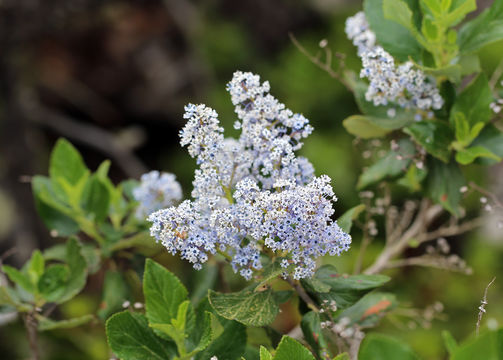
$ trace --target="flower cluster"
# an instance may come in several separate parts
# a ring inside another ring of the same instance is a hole
[[[182,199],[182,190],[180,185],[176,180],[175,175],[168,173],[160,173],[157,171],[152,171],[142,175],[140,185],[133,190],[133,196],[139,203],[136,213],[137,218],[144,220],[151,213],[160,209],[171,206],[178,202]]]
[[[267,251],[282,259],[281,266],[296,279],[308,277],[314,273],[316,258],[326,254],[337,255],[349,248],[352,239],[331,218],[333,214],[332,202],[336,200],[328,176],[314,177],[314,169],[307,159],[296,156],[295,151],[302,147],[301,140],[309,135],[313,129],[305,117],[294,113],[269,94],[270,87],[268,82],[260,83],[260,77],[250,73],[236,72],[227,87],[234,105],[238,120],[234,128],[242,130],[239,139],[224,138],[215,111],[203,105],[187,105],[185,111],[186,125],[180,134],[182,146],[186,146],[199,165],[193,183],[192,200],[186,200],[176,207],[170,207],[151,214],[148,219],[152,223],[151,234],[173,254],[178,253],[198,270],[207,260],[209,254],[221,253],[228,258],[235,272],[239,272],[245,279],[251,279],[254,270],[262,269],[261,254]]]
[[[428,112],[428,116],[432,116],[431,110],[440,109],[443,105],[443,100],[440,95],[434,79],[427,76],[422,70],[414,69],[412,61],[408,61],[400,65],[395,64],[394,58],[380,46],[376,45],[376,36],[370,29],[366,17],[362,11],[347,19],[345,29],[347,36],[358,49],[358,54],[361,58],[363,67],[360,73],[360,77],[369,79],[369,86],[365,95],[367,101],[371,101],[375,106],[386,105],[392,103],[407,109],[415,109],[417,113],[416,120],[421,120],[421,112]]]

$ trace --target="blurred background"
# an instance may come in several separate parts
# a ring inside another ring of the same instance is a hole
[[[78,147],[89,167],[94,170],[103,159],[112,159],[111,175],[117,182],[126,178],[137,178],[147,170],[156,169],[175,173],[186,195],[190,194],[195,163],[178,144],[178,133],[183,125],[183,106],[189,102],[206,104],[216,109],[228,136],[235,135],[233,107],[224,88],[235,70],[251,71],[270,81],[273,94],[295,112],[301,112],[310,120],[316,131],[306,140],[301,152],[311,160],[318,174],[329,174],[339,198],[335,212],[341,214],[360,200],[354,187],[360,170],[365,164],[359,148],[341,126],[343,118],[358,112],[352,96],[342,85],[310,62],[289,39],[289,32],[312,53],[319,51],[319,42],[325,38],[331,51],[345,54],[346,67],[357,71],[361,64],[344,33],[344,19],[362,8],[360,1],[342,0],[239,0],[153,0],[147,1],[45,0],[1,0],[0,8],[0,254],[14,247],[16,252],[6,261],[16,265],[24,263],[34,248],[45,248],[54,243],[35,212],[29,181],[33,174],[46,174],[50,150],[58,137],[65,137]],[[473,332],[479,305],[486,284],[495,276],[501,275],[489,291],[486,321],[489,325],[503,324],[503,240],[503,235],[492,224],[485,230],[449,241],[455,252],[461,255],[473,269],[473,276],[433,269],[409,268],[390,272],[393,278],[386,290],[394,291],[404,306],[423,309],[437,301],[443,302],[445,318],[432,323],[431,328],[415,327],[407,317],[393,321],[384,320],[377,330],[399,336],[426,359],[444,358],[446,353],[441,336],[441,329],[449,329],[458,340]],[[43,333],[40,340],[46,359],[107,359],[109,355],[102,325],[95,324],[68,331]],[[27,359],[27,343],[20,323],[0,328],[0,354],[2,359]],[[74,316],[95,311],[100,301],[100,273],[89,279],[87,292],[63,307],[63,316]],[[471,177],[495,190],[503,172],[497,165],[487,175],[474,165],[468,171]],[[503,43],[482,50],[482,65],[491,72],[501,59]],[[159,258],[189,286],[192,273],[186,265],[166,255]],[[360,236],[354,232],[354,251],[331,261],[343,272],[352,272]],[[284,310],[274,327],[287,333],[298,319],[295,308]],[[380,250],[378,241],[370,249],[367,261]],[[470,205],[475,213],[481,205],[474,198]]]

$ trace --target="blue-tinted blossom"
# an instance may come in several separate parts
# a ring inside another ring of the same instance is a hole
[[[142,175],[140,185],[133,190],[133,196],[139,203],[136,214],[137,218],[144,220],[151,213],[160,209],[174,205],[182,199],[182,190],[180,185],[176,180],[175,175],[168,173],[160,173],[157,171],[152,171]]]
[[[332,205],[336,199],[328,176],[315,177],[313,167],[307,159],[296,156],[295,152],[302,147],[302,140],[314,130],[303,115],[294,113],[269,94],[270,87],[268,82],[261,83],[259,76],[250,73],[236,72],[227,87],[238,118],[234,128],[242,130],[239,139],[224,138],[215,111],[203,105],[187,105],[185,116],[188,122],[180,134],[182,146],[188,146],[189,154],[197,160],[198,166],[193,183],[192,200],[186,200],[178,206],[160,210],[150,215],[148,220],[152,222],[151,234],[173,254],[178,254],[199,269],[207,261],[209,254],[221,253],[229,259],[233,270],[250,280],[254,271],[262,268],[260,254],[267,250],[283,258],[282,265],[287,273],[291,273],[297,279],[313,276],[317,258],[326,254],[339,255],[348,249],[351,242],[350,236],[342,231],[332,217],[334,212]]]
[[[348,37],[358,49],[358,54],[361,58],[363,67],[360,73],[360,78],[368,78],[369,86],[365,95],[367,101],[372,102],[375,106],[396,104],[404,109],[414,109],[417,114],[417,119],[421,119],[424,114],[428,117],[434,116],[430,110],[439,110],[443,105],[443,100],[440,95],[434,78],[428,76],[421,70],[415,69],[411,61],[398,65],[392,56],[381,47],[377,45],[375,35],[371,30],[363,12],[359,12],[352,17],[347,18],[345,31]]]

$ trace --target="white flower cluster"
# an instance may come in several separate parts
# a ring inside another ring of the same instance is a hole
[[[283,259],[282,264],[286,274],[292,272],[295,279],[312,276],[315,268],[315,259],[325,254],[338,255],[349,248],[352,239],[330,218],[333,214],[332,202],[336,200],[328,176],[314,177],[314,169],[307,159],[295,156],[295,151],[302,147],[301,140],[309,135],[313,130],[307,119],[300,114],[295,114],[268,93],[270,88],[267,82],[261,83],[259,76],[250,73],[236,72],[227,89],[231,96],[238,119],[234,126],[242,131],[239,139],[224,139],[215,111],[203,105],[187,105],[185,117],[188,121],[181,133],[181,144],[188,147],[190,155],[195,157],[199,166],[195,173],[193,199],[184,201],[178,206],[160,210],[150,215],[148,219],[152,223],[151,234],[173,254],[179,253],[181,257],[192,263],[199,270],[210,254],[221,253],[229,259],[234,270],[247,279],[251,278],[254,270],[262,269],[260,255],[268,249]]]
[[[429,112],[428,116],[432,116],[431,110],[439,110],[443,105],[443,100],[436,86],[435,79],[426,75],[423,71],[413,68],[413,63],[408,61],[400,65],[396,65],[393,57],[381,47],[376,44],[376,36],[370,29],[366,18],[363,12],[358,12],[357,14],[347,19],[345,29],[347,36],[358,49],[358,54],[361,58],[363,67],[360,73],[360,77],[368,79],[370,83],[365,95],[367,101],[372,102],[376,106],[393,103],[403,108],[418,110],[417,115],[425,111]],[[420,120],[422,116],[417,116],[415,120]]]
[[[176,180],[175,175],[168,173],[160,173],[157,171],[152,171],[142,175],[140,185],[133,190],[133,196],[139,203],[136,213],[137,219],[145,220],[148,215],[157,210],[174,205],[182,199],[182,190],[180,185]]]

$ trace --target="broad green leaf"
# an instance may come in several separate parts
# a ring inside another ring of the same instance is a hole
[[[375,326],[383,315],[396,306],[396,299],[394,294],[377,292],[372,292],[363,296],[360,300],[350,307],[341,312],[337,318],[339,319],[347,317],[351,320],[350,324],[358,324],[361,326]]]
[[[260,346],[260,360],[273,360],[273,356],[271,354],[264,346]]]
[[[36,290],[35,285],[31,282],[30,277],[26,274],[20,271],[15,268],[8,265],[3,265],[2,270],[9,278],[13,282],[18,285],[26,291],[33,294]]]
[[[88,180],[85,186],[82,194],[81,203],[82,209],[88,214],[93,214],[96,221],[102,221],[107,217],[109,208],[110,200],[110,195],[107,187],[103,183],[97,176],[91,176]]]
[[[363,360],[419,360],[418,357],[407,344],[402,341],[386,335],[381,334],[371,333],[365,337],[360,348],[358,359]]]
[[[179,305],[187,299],[187,290],[177,277],[162,266],[148,258],[145,265],[145,271],[144,275],[143,288],[145,298],[146,314],[150,324],[160,324],[171,323],[171,320],[177,318],[178,309]]]
[[[386,19],[393,21],[401,25],[410,31],[414,35],[417,31],[413,23],[412,12],[404,1],[400,0],[383,0],[383,14]]]
[[[208,311],[204,311],[204,313],[200,314],[196,314],[196,323],[197,325],[194,329],[189,335],[189,339],[190,345],[189,350],[191,354],[195,354],[207,348],[214,338],[212,326],[212,322],[215,317]]]
[[[246,327],[236,321],[227,320],[215,314],[212,317],[212,326],[214,339],[207,348],[195,355],[195,360],[205,360],[209,359],[213,356],[217,356],[218,359],[230,360],[237,359],[244,354],[247,340]],[[214,311],[209,304],[207,300],[204,300],[198,308],[198,312],[207,310]]]
[[[503,157],[503,132],[502,132],[492,124],[487,124],[476,139],[472,143],[473,146],[482,146],[487,149],[499,157]],[[478,162],[489,165],[496,163],[497,161],[486,158],[482,158],[476,161]]]
[[[68,266],[61,264],[56,264],[48,267],[38,282],[38,289],[40,293],[45,300],[49,302],[57,302],[64,294],[69,275],[69,270]]]
[[[79,317],[65,320],[55,321],[48,318],[42,316],[38,317],[38,331],[44,331],[58,329],[64,329],[73,328],[87,323],[93,320],[94,316],[90,314]]]
[[[45,264],[44,259],[40,250],[36,249],[33,253],[29,261],[25,266],[26,266],[27,273],[32,283],[33,284],[37,284],[40,278],[44,272]]]
[[[126,301],[131,300],[131,291],[121,272],[117,271],[108,270],[105,274],[103,289],[102,299],[98,313],[98,315],[102,320],[107,319],[111,315],[118,311],[122,310],[122,304]]]
[[[270,288],[263,291],[251,291],[246,289],[239,292],[226,294],[215,292],[209,289],[208,297],[211,305],[219,315],[227,319],[238,321],[249,326],[263,326],[272,323],[275,319],[279,311],[279,307],[274,297],[274,293]]]
[[[165,341],[155,335],[153,331],[149,328],[147,320],[145,316],[138,313],[134,313],[127,311],[116,314],[109,318],[106,324],[106,332],[109,345],[113,352],[122,360],[160,360],[173,359],[176,354],[176,348],[172,342]]]
[[[454,162],[446,164],[432,158],[429,162],[428,165],[429,172],[426,181],[426,194],[435,202],[442,205],[448,211],[457,216],[459,215],[459,204],[462,198],[460,188],[465,185],[465,179],[458,165]]]
[[[79,232],[79,226],[68,214],[69,209],[59,200],[53,189],[50,179],[42,176],[34,176],[32,179],[32,190],[34,195],[35,205],[38,213],[44,223],[48,229],[57,231],[57,234],[61,236],[69,236]]]
[[[81,253],[81,246],[75,238],[71,238],[67,241],[66,250],[66,261],[69,271],[68,278],[63,295],[57,300],[57,303],[62,303],[72,298],[80,292],[86,284],[87,274],[87,264],[85,259]]]
[[[474,359],[495,360],[499,360],[503,358],[503,330],[501,328],[495,331],[487,331],[482,333],[477,337],[460,344],[451,356],[450,360],[470,360]]]
[[[401,178],[397,180],[397,184],[398,184],[407,188],[412,192],[416,192],[421,190],[422,188],[421,182],[423,181],[427,174],[427,170],[424,164],[422,168],[418,168],[414,162],[408,169],[405,175]]]
[[[103,181],[105,181],[107,178],[108,180],[108,173],[111,165],[111,161],[109,160],[104,160],[99,166],[95,173],[98,178]]]
[[[466,165],[472,163],[476,158],[482,157],[492,159],[498,161],[496,162],[502,161],[500,157],[496,155],[486,148],[482,146],[473,146],[468,148],[461,150],[456,153],[456,161],[462,165]]]
[[[382,137],[392,131],[381,127],[376,124],[377,118],[372,118],[368,116],[360,115],[353,115],[343,120],[343,125],[347,131],[351,134],[364,139]]]
[[[422,48],[416,39],[408,29],[396,22],[385,18],[383,12],[383,0],[365,0],[363,5],[366,17],[370,25],[371,30],[375,33],[379,44],[399,61],[407,61],[410,57],[418,62],[421,58]],[[413,14],[415,13],[419,14],[419,10],[416,1],[407,1],[407,6],[411,9]]]
[[[303,315],[301,322],[301,328],[304,335],[305,341],[309,344],[311,348],[320,359],[326,358],[326,354],[330,355],[330,351],[328,349],[328,344],[322,332],[320,314],[312,311],[311,311]]]
[[[354,304],[367,293],[372,290],[383,285],[391,279],[387,276],[383,275],[366,275],[362,274],[358,275],[353,275],[339,274],[333,265],[324,265],[317,270],[313,278],[331,288],[328,292],[316,294],[320,301],[328,300],[328,302],[335,301],[336,306],[340,309],[344,309]]]
[[[277,304],[281,304],[286,302],[292,297],[295,292],[292,290],[282,290],[278,291],[274,291],[274,297],[276,301]]]
[[[446,163],[449,162],[451,152],[449,147],[453,139],[453,134],[448,124],[442,121],[432,120],[427,120],[415,123],[405,128],[404,127],[404,132],[409,135],[430,154]]]
[[[398,143],[399,148],[397,151],[391,150],[382,158],[373,164],[362,173],[358,179],[357,188],[362,189],[386,179],[390,179],[398,177],[401,175],[405,174],[415,152],[415,148],[412,142],[407,139],[401,139]]]
[[[273,360],[291,360],[293,359],[298,360],[315,360],[314,356],[312,355],[310,351],[301,344],[292,338],[284,335],[276,350]]]
[[[490,120],[492,115],[489,105],[494,100],[488,82],[487,77],[482,73],[473,81],[458,95],[454,104],[451,110],[451,115],[450,120],[453,125],[455,122],[455,117],[458,112],[462,112],[471,128],[472,127],[479,122],[486,123]]]
[[[360,214],[365,210],[365,206],[364,204],[360,204],[348,210],[342,215],[337,219],[337,223],[342,230],[347,233],[350,233],[353,221],[357,219]]]
[[[61,179],[65,179],[70,185],[76,185],[79,181],[85,175],[88,170],[80,154],[73,145],[66,140],[61,138],[57,142],[51,154],[49,168],[49,172],[51,179],[59,182]]]
[[[446,330],[442,330],[442,337],[444,341],[445,346],[449,354],[449,355],[453,355],[456,351],[458,349],[458,345],[456,341],[450,332]]]
[[[448,13],[441,18],[442,23],[445,27],[449,27],[457,25],[467,14],[475,10],[477,6],[476,5],[476,0],[462,0],[453,2],[453,8],[452,6]]]
[[[461,52],[468,53],[477,51],[486,45],[503,39],[503,0],[494,0],[492,6],[484,11],[474,19],[467,22],[459,30],[458,42]]]

